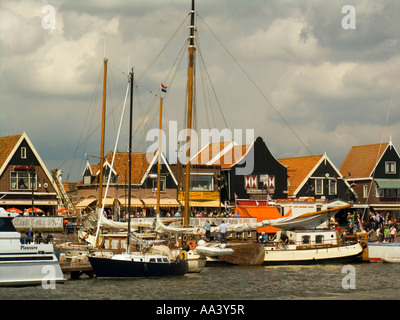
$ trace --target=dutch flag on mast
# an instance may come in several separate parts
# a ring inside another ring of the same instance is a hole
[[[161,92],[166,93],[167,91],[167,86],[166,86],[161,83]]]

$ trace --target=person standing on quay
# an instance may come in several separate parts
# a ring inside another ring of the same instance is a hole
[[[209,220],[207,220],[205,225],[205,229],[206,233],[205,231],[206,240],[209,241],[210,241],[210,233],[211,225]]]
[[[396,236],[396,226],[393,224],[390,230],[390,242],[395,242]]]
[[[227,227],[223,219],[222,222],[220,225],[220,229],[221,243],[226,243],[226,237]]]

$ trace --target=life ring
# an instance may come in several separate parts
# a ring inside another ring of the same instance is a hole
[[[180,252],[179,258],[180,256],[180,259],[187,259],[187,251],[183,250]]]
[[[187,245],[189,245],[190,250],[192,250],[196,248],[196,245],[194,241],[189,241],[188,240]]]

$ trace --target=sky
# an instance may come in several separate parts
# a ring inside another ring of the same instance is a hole
[[[246,140],[246,129],[261,137],[276,158],[327,154],[338,169],[352,146],[392,141],[395,146],[400,146],[399,80],[400,74],[400,2],[393,0],[378,1],[304,0],[198,0],[196,4],[196,96],[195,129],[237,130],[244,144]],[[163,125],[169,145],[174,145],[174,122],[180,132],[186,113],[187,51],[189,0],[84,0],[80,1],[2,0],[0,4],[0,137],[26,132],[48,169],[61,168],[64,180],[75,181],[80,180],[86,161],[97,164],[100,151],[100,130],[104,58],[108,58],[106,152],[114,150],[128,82],[127,76],[132,67],[135,75],[134,104],[134,151],[144,152],[155,142],[145,138],[147,133],[158,126],[159,89],[161,81],[169,87],[163,106]],[[126,151],[128,143],[128,100],[117,150]]]

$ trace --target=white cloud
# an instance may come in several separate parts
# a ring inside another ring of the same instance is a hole
[[[357,30],[346,31],[341,28],[342,7],[347,1],[255,1],[250,2],[221,0],[217,2],[205,0],[197,3],[200,16],[215,33],[303,141],[313,152],[321,154],[326,151],[338,166],[352,144],[374,143],[379,141],[385,125],[386,110],[393,103],[387,131],[392,131],[394,144],[399,134],[400,113],[398,106],[398,68],[400,61],[398,32],[400,24],[395,13],[400,5],[395,2],[356,1]],[[110,81],[118,90],[108,102],[110,106],[125,92],[128,61],[135,67],[135,76],[139,76],[153,60],[188,12],[190,4],[179,1],[88,1],[76,2],[59,0],[53,3],[56,9],[56,30],[43,30],[41,23],[43,16],[41,9],[48,2],[39,0],[3,1],[0,9],[1,81],[0,91],[1,107],[8,118],[0,117],[0,133],[17,133],[26,131],[42,154],[42,159],[62,162],[72,150],[54,150],[59,144],[73,146],[88,111],[105,52],[109,59]],[[265,141],[276,157],[307,155],[307,151],[222,47],[198,17],[197,22],[201,46],[197,53],[197,61],[201,50],[229,128],[253,128]],[[162,56],[143,78],[141,92],[148,93],[136,105],[135,121],[142,116],[152,95],[148,90],[157,90],[188,35],[187,21]],[[166,102],[165,115],[167,119],[182,121],[184,115],[186,75],[185,59]],[[200,124],[207,125],[206,117],[212,118],[211,112],[202,102],[197,113]],[[213,105],[214,122],[221,128],[225,125],[217,105]],[[55,107],[59,117],[67,121],[69,127],[61,127],[54,114]],[[204,100],[199,78],[197,94],[200,101]],[[155,118],[153,114],[146,114],[147,119]],[[46,133],[41,127],[46,122]],[[19,118],[18,122],[7,121]],[[31,122],[38,124],[32,128]]]

